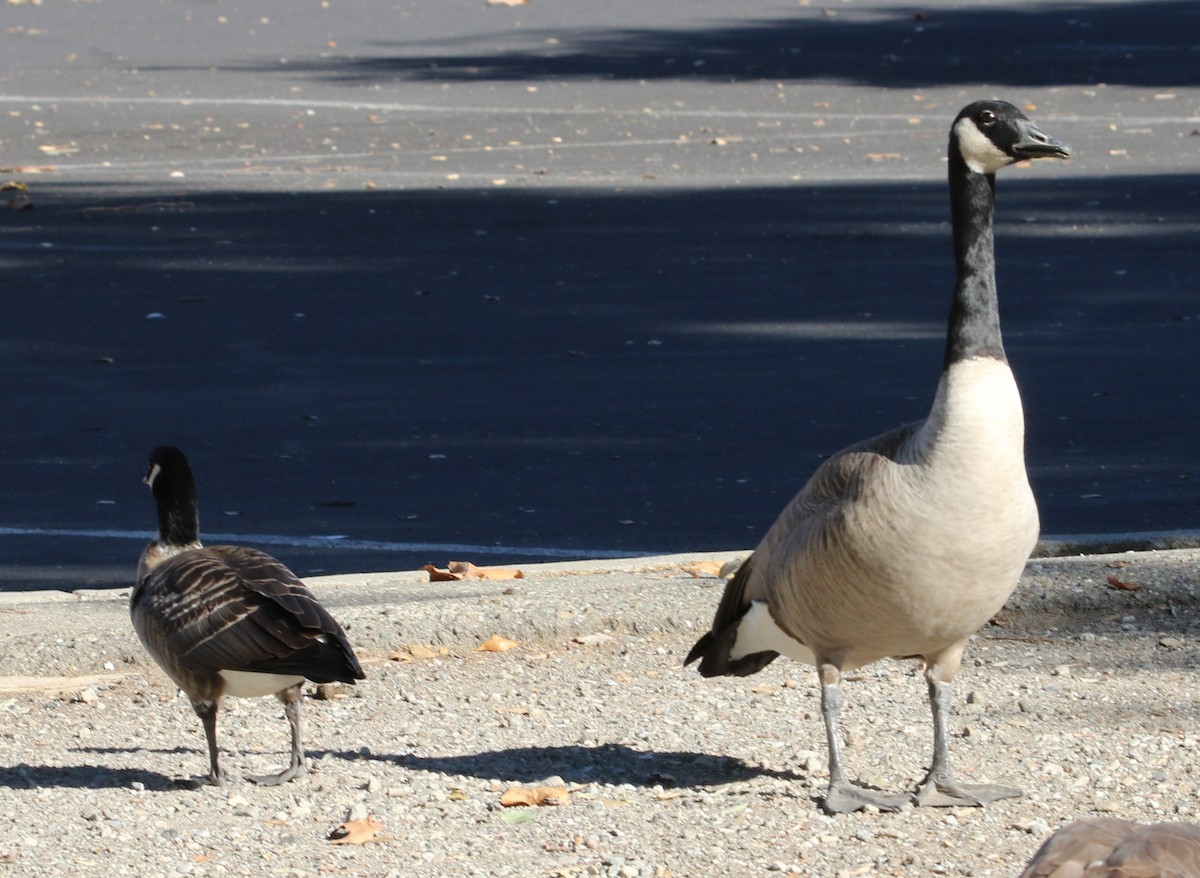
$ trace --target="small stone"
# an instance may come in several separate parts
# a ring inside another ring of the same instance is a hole
[[[1167,649],[1181,649],[1184,645],[1181,639],[1171,636],[1163,637],[1159,640],[1159,645]]]

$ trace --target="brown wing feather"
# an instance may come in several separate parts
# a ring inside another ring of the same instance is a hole
[[[1121,841],[1107,858],[1106,869],[1096,873],[1106,878],[1200,878],[1200,827],[1188,823],[1170,822],[1141,827]]]
[[[700,673],[705,676],[753,674],[768,664],[779,654],[771,651],[756,653],[734,661],[730,657],[739,622],[753,602],[767,598],[766,580],[773,556],[787,545],[811,545],[827,539],[836,539],[836,524],[843,504],[854,497],[861,476],[882,458],[893,459],[903,444],[921,425],[916,421],[846,448],[824,461],[779,516],[755,551],[743,564],[726,588],[719,603],[711,630],[700,638],[685,659],[685,665],[701,658]]]
[[[365,676],[342,629],[291,570],[269,555],[250,548],[221,546],[185,552],[170,559],[147,575],[131,605],[135,626],[153,655],[171,673],[170,663],[183,672],[202,675],[231,670],[300,675],[316,682],[351,681]]]
[[[1138,824],[1118,818],[1102,817],[1078,821],[1065,825],[1044,841],[1019,878],[1081,878],[1090,863],[1106,859],[1125,838],[1138,829]]]

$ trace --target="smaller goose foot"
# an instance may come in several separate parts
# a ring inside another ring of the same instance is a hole
[[[174,779],[173,782],[176,786],[192,790],[199,789],[205,786],[211,786],[222,787],[229,778],[223,771],[217,774],[212,774],[181,778]]]
[[[270,786],[279,785],[290,781],[305,774],[306,770],[302,762],[301,764],[292,766],[277,774],[271,775],[247,775],[246,779],[258,785],[265,786]]]
[[[881,811],[897,811],[911,802],[911,796],[900,794],[889,794],[882,791],[871,789],[848,782],[831,783],[822,805],[829,814],[853,813],[871,805]]]
[[[951,780],[936,781],[928,778],[920,788],[916,796],[916,805],[924,807],[981,807],[988,803],[1002,799],[1020,797],[1024,795],[1022,790],[1007,786],[991,784],[973,784],[961,783]]]

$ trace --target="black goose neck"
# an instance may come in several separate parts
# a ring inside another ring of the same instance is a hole
[[[949,164],[949,182],[956,271],[954,295],[950,314],[944,361],[945,369],[961,360],[983,357],[1005,360],[1000,325],[996,287],[993,225],[994,203],[994,175],[972,171],[952,142]]]
[[[158,530],[160,541],[171,546],[185,546],[198,541],[198,508],[194,481],[190,472],[162,474],[153,482],[152,490],[157,504]]]

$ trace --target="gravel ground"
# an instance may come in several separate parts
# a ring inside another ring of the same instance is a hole
[[[722,583],[685,574],[678,558],[527,567],[525,580],[429,583],[423,572],[309,580],[351,635],[370,678],[360,686],[311,691],[304,710],[309,776],[281,787],[261,788],[240,780],[218,788],[184,782],[207,768],[200,722],[143,652],[129,625],[124,593],[0,594],[0,874],[279,875],[520,876],[1015,875],[1047,833],[1069,818],[1112,812],[1138,820],[1193,819],[1200,778],[1192,753],[1197,743],[1196,550],[1032,560],[1016,595],[973,645],[957,684],[955,762],[961,777],[1021,785],[1027,796],[981,809],[922,809],[828,817],[816,805],[825,784],[825,757],[814,671],[782,659],[752,678],[705,680],[680,662],[715,607]],[[926,768],[932,738],[923,682],[916,662],[884,662],[859,672],[846,687],[847,756],[852,773],[881,787],[913,789]],[[276,700],[229,701],[218,723],[225,767],[236,776],[277,768],[286,758],[287,726]],[[559,785],[570,791],[566,804],[505,809],[500,795],[511,786]],[[335,845],[327,838],[343,821],[370,815],[383,825],[371,843]],[[492,634],[520,642],[506,653],[475,651]]]

